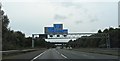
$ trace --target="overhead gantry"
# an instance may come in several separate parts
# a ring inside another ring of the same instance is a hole
[[[45,39],[72,39],[85,38],[102,38],[100,39],[106,38],[106,42],[107,48],[110,48],[110,38],[108,33],[68,33],[68,29],[63,29],[63,24],[53,24],[53,27],[44,27],[44,33],[46,34],[32,34],[32,48],[34,48],[34,37],[37,36],[40,38]],[[97,35],[99,36],[96,36]]]
[[[34,38],[37,37],[44,39],[75,39],[82,38],[86,39],[87,37],[87,39],[92,38],[98,38],[102,39],[105,38],[106,40],[106,44],[107,48],[110,48],[110,37],[108,33],[70,33],[66,34],[32,34],[32,48],[34,48]],[[100,35],[98,36],[95,35]]]

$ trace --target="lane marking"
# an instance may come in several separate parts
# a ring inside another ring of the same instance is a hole
[[[31,61],[33,61],[44,54],[46,51],[44,51],[44,52],[37,56],[32,59]]]
[[[55,51],[59,54],[60,54],[56,49]]]
[[[67,59],[68,58],[64,55],[62,54],[60,55]]]
[[[61,54],[56,50],[55,51],[63,57],[67,59],[67,57],[65,55]]]

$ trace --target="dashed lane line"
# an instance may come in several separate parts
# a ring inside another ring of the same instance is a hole
[[[67,59],[67,57],[65,55],[61,54],[56,50],[55,51],[63,57]]]
[[[68,58],[64,55],[62,54],[60,55],[67,59]]]
[[[59,55],[60,53],[59,52],[55,50]]]

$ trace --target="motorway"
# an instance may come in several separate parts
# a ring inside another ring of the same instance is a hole
[[[53,48],[51,49],[43,50],[31,52],[19,55],[8,57],[5,59],[29,59],[29,61],[34,61],[44,59],[112,59],[110,60],[114,59],[118,59],[118,56],[106,55],[102,54],[90,53],[82,52],[71,50],[61,49]]]

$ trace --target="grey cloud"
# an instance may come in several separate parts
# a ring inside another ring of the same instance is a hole
[[[54,19],[61,20],[63,20],[67,18],[67,16],[56,14],[54,17]]]
[[[75,21],[75,24],[79,24],[84,22],[80,20],[79,21]]]
[[[96,20],[95,19],[91,19],[90,22],[95,22]]]
[[[62,2],[61,5],[65,7],[68,7],[73,6],[73,3],[71,2]]]
[[[90,18],[90,22],[95,22],[99,20],[95,17],[91,19]]]
[[[81,6],[82,5],[74,2],[69,2],[71,1],[67,2],[57,2],[57,5],[60,5],[64,7],[71,7],[80,8]]]
[[[97,16],[94,14],[88,14],[88,17],[87,15],[89,22],[93,23],[94,22],[99,21]]]

